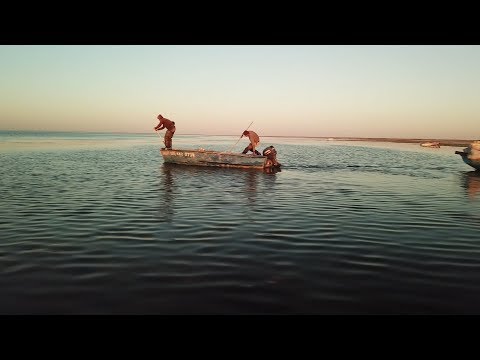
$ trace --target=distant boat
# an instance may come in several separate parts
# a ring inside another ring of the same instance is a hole
[[[474,168],[478,171],[480,171],[480,141],[474,141],[466,148],[462,151],[455,151],[455,154],[457,154],[461,156],[463,161],[468,165]]]
[[[438,142],[424,142],[426,143],[421,143],[420,146],[425,147],[440,148],[440,143]]]
[[[280,164],[276,160],[276,152],[273,146],[264,150],[264,154],[267,154],[267,149],[270,149],[268,156],[260,155],[237,153],[215,151],[200,149],[195,150],[177,149],[168,149],[162,148],[160,151],[163,157],[165,163],[169,163],[186,165],[209,166],[224,167],[247,168],[256,168],[260,169],[279,168]]]

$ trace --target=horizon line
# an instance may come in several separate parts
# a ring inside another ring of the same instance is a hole
[[[358,139],[373,140],[435,140],[458,141],[477,141],[472,139],[446,138],[435,138],[413,137],[372,137],[350,136],[316,136],[298,135],[294,136],[290,135],[262,135],[262,137],[294,138],[328,139],[337,140],[347,139],[352,140]],[[37,132],[44,133],[48,132],[55,133],[91,133],[114,134],[140,134],[144,135],[151,134],[151,132],[140,132],[118,131],[102,131],[80,130],[22,130],[0,129],[0,132]],[[192,133],[177,134],[179,135],[190,136],[238,136],[238,134],[214,134]]]

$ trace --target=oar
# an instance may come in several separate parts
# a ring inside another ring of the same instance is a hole
[[[232,148],[234,148],[240,140],[242,138],[243,134],[242,132],[242,134],[235,144],[227,151],[225,152],[230,152]],[[245,131],[249,129],[248,128],[253,124],[253,121],[252,121]]]

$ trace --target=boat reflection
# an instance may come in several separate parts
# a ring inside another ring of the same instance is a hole
[[[257,198],[259,191],[259,182],[261,182],[260,192],[261,196],[268,196],[272,191],[276,177],[275,174],[281,171],[279,168],[266,168],[262,170],[254,169],[235,169],[239,173],[234,175],[237,180],[237,184],[242,184],[241,191],[245,196],[252,211],[259,210],[256,208],[257,202]]]
[[[275,182],[276,174],[281,169],[253,169],[210,167],[164,163],[160,166],[158,187],[159,193],[159,204],[160,206],[158,215],[159,221],[167,222],[171,222],[176,213],[176,208],[175,201],[183,197],[186,199],[189,196],[203,196],[207,191],[209,198],[217,198],[221,197],[237,199],[245,199],[247,204],[250,208],[247,212],[252,212],[257,211],[262,204],[257,202],[260,187],[261,196],[267,196],[270,194]]]
[[[464,173],[462,177],[462,184],[463,186],[466,190],[469,198],[473,200],[477,197],[480,192],[480,171],[470,171],[465,173]]]
[[[256,203],[257,192],[258,184],[258,176],[262,173],[257,170],[253,169],[248,169],[242,173],[240,177],[243,180],[245,193],[249,206],[253,207]]]
[[[171,170],[168,166],[162,166],[161,168],[159,188],[160,200],[160,206],[159,210],[158,217],[160,221],[171,222],[173,218],[173,215],[175,210],[172,204],[175,190],[174,179]]]

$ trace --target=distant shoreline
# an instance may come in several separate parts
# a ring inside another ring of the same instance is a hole
[[[310,139],[318,139],[330,141],[356,141],[379,142],[405,143],[420,144],[427,142],[438,142],[442,146],[463,147],[467,146],[475,140],[455,139],[446,139],[424,138],[381,138],[359,137],[337,137],[315,136],[287,136],[279,135],[264,135],[260,137],[285,138]],[[183,134],[181,135],[218,136],[237,136],[235,135],[218,135],[196,134]]]
[[[411,138],[369,138],[347,137],[320,137],[323,139],[334,139],[330,141],[357,141],[380,142],[405,143],[410,143],[419,144],[427,142],[438,142],[442,146],[463,147],[467,146],[475,140],[450,139],[433,139]]]
[[[442,146],[463,147],[467,146],[475,140],[452,139],[440,139],[408,138],[373,138],[351,137],[325,137],[303,136],[272,136],[264,135],[264,137],[270,137],[293,138],[303,138],[318,139],[334,141],[356,141],[379,142],[406,143],[421,144],[427,142],[438,142]]]
[[[359,137],[337,137],[315,136],[295,136],[273,135],[264,135],[260,137],[285,138],[310,139],[318,139],[330,141],[356,141],[379,142],[406,143],[420,144],[427,142],[438,142],[442,146],[463,147],[467,146],[475,140],[455,139],[446,139],[424,138],[381,138]],[[200,134],[181,134],[188,136],[235,136],[237,135],[225,134],[221,135],[217,134],[216,135]]]
[[[261,137],[284,138],[313,139],[319,139],[329,141],[358,141],[377,142],[408,143],[419,144],[426,142],[438,142],[442,146],[461,147],[465,147],[476,140],[454,139],[417,138],[391,138],[357,137],[309,136],[295,136],[273,135],[261,135]],[[130,134],[145,135],[151,133],[141,132],[124,132],[102,131],[95,132],[93,131],[48,131],[26,130],[0,130],[0,132],[14,132],[37,133],[82,133],[87,134],[91,133],[98,134],[102,133],[107,134]],[[226,134],[179,134],[177,135],[193,136],[236,136],[238,135]]]

